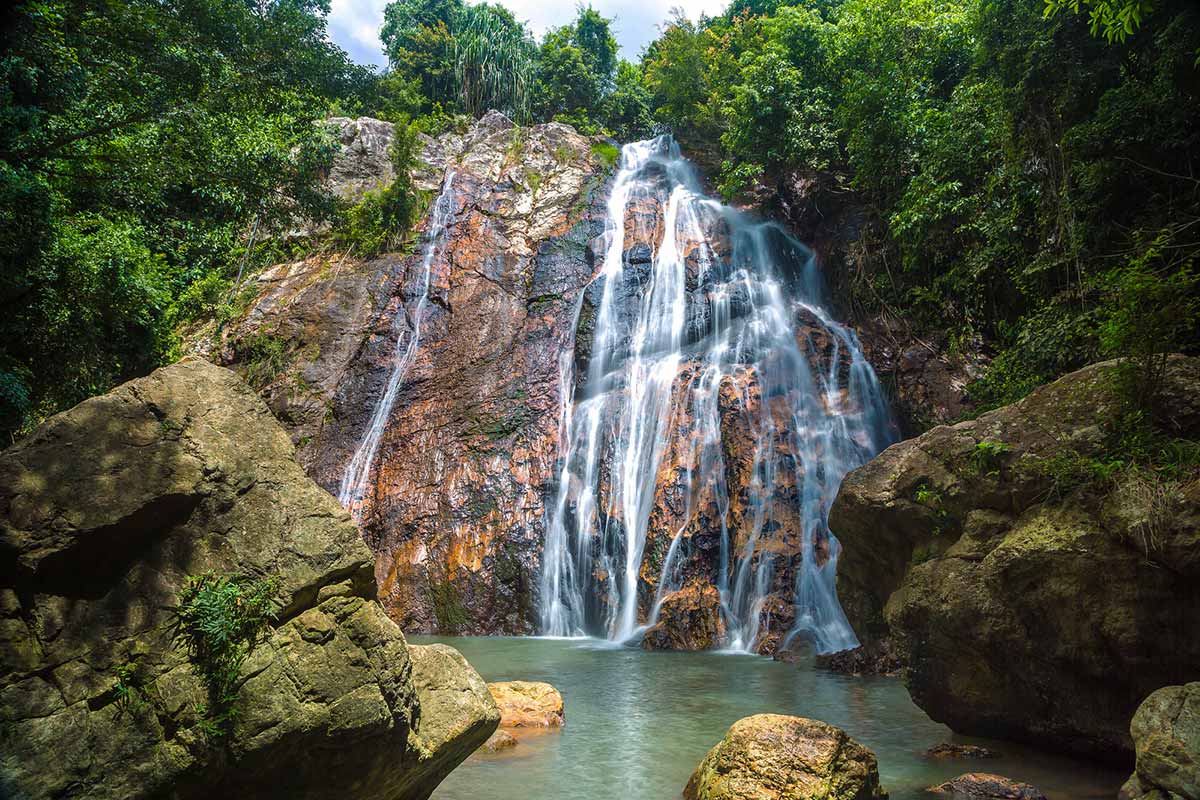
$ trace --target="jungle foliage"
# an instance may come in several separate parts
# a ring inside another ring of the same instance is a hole
[[[250,261],[267,261],[263,233],[284,228],[298,213],[318,219],[333,212],[331,201],[317,190],[317,177],[335,145],[317,122],[328,115],[335,101],[354,104],[371,88],[371,76],[325,38],[325,0],[26,0],[4,11],[0,68],[0,376],[0,435],[4,440],[51,414],[173,358],[177,324],[228,302],[233,278]]]
[[[7,440],[49,415],[177,357],[179,331],[194,320],[235,318],[246,296],[242,276],[294,253],[283,234],[299,217],[330,222],[328,242],[361,256],[401,246],[422,203],[406,179],[345,209],[318,188],[336,143],[319,121],[333,114],[368,114],[397,122],[396,173],[406,177],[418,134],[459,128],[494,107],[521,123],[557,120],[626,141],[669,127],[730,198],[762,199],[796,175],[828,175],[865,218],[849,288],[856,313],[890,312],[920,330],[950,330],[952,340],[988,349],[992,367],[970,390],[982,409],[1011,401],[1060,374],[1099,358],[1130,355],[1129,392],[1143,405],[1151,402],[1164,351],[1198,351],[1200,222],[1200,8],[1191,0],[769,0],[736,0],[717,18],[672,16],[636,63],[620,59],[610,19],[581,4],[573,23],[547,32],[540,42],[503,5],[452,0],[392,0],[381,33],[390,66],[380,75],[355,66],[326,37],[327,0],[23,0],[4,13],[0,110],[0,436]]]
[[[670,125],[688,148],[719,167],[720,186],[727,196],[773,188],[790,174],[828,173],[850,187],[869,218],[869,264],[855,271],[853,302],[864,313],[887,309],[921,330],[951,330],[956,341],[984,342],[996,359],[971,392],[984,408],[1010,402],[1056,376],[1102,357],[1134,356],[1145,394],[1166,350],[1198,351],[1199,341],[1195,268],[1200,239],[1200,8],[1188,0],[1166,0],[1150,5],[1138,0],[743,0],[721,17],[694,22],[677,15],[646,52],[642,65],[654,117]]]

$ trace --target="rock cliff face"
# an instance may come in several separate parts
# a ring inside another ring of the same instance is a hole
[[[1101,423],[1117,409],[1108,364],[1099,364],[1064,377],[1015,404],[893,446],[846,478],[831,512],[830,525],[844,546],[837,584],[843,607],[861,639],[869,645],[890,635],[905,666],[904,675],[912,697],[929,715],[964,733],[1019,739],[1085,755],[1119,757],[1133,754],[1127,724],[1141,700],[1157,687],[1181,682],[1200,673],[1200,486],[1195,480],[1179,485],[1150,484],[1128,472],[1113,486],[1076,490],[1105,444]],[[1168,364],[1163,415],[1179,436],[1200,439],[1200,360],[1175,357]]]
[[[377,601],[373,558],[348,514],[303,472],[290,441],[258,397],[234,373],[201,361],[185,361],[134,381],[57,416],[0,456],[0,793],[12,798],[293,797],[426,798],[444,775],[494,731],[499,716],[481,678],[450,648],[410,648]],[[173,642],[169,617],[186,577],[211,571],[277,579],[282,606],[276,625],[243,665],[231,730],[217,742],[205,737],[199,709],[206,697],[195,667]]]
[[[392,406],[360,513],[366,541],[375,554],[381,601],[405,630],[468,633],[530,633],[536,620],[534,592],[545,510],[556,459],[562,354],[571,352],[580,293],[596,271],[589,243],[603,229],[605,188],[611,169],[592,140],[559,123],[520,128],[493,112],[466,133],[423,142],[426,167],[416,182],[438,193],[451,173],[446,244],[434,255],[418,350]],[[400,343],[408,342],[422,285],[423,240],[412,251],[365,261],[334,256],[281,265],[259,276],[257,300],[225,341],[221,359],[256,381],[271,408],[290,431],[304,466],[320,484],[335,493],[386,384]],[[355,154],[380,151],[377,122],[345,121],[345,164],[334,171],[334,184],[352,191],[380,171],[377,160]]]

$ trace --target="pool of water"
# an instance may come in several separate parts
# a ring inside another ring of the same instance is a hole
[[[915,707],[899,679],[853,678],[746,654],[646,652],[598,641],[476,637],[446,638],[410,636],[412,643],[443,642],[459,649],[487,681],[530,680],[553,683],[564,696],[566,725],[561,731],[518,734],[518,746],[504,754],[471,756],[434,793],[433,800],[561,800],[565,798],[614,797],[623,800],[672,800],[679,797],[693,769],[736,719],[756,713],[783,713],[819,719],[840,727],[877,754],[882,782],[894,800],[922,797],[924,788],[968,771],[993,772],[1034,784],[1052,800],[1113,797],[1128,773],[1114,772],[1092,764],[1054,757],[1018,745],[956,736]],[[934,761],[923,758],[924,751],[942,741],[982,744],[1002,753],[999,759]]]

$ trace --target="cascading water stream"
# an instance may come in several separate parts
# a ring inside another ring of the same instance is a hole
[[[411,334],[406,338],[398,331],[390,370],[384,392],[379,397],[361,442],[346,468],[339,489],[338,500],[359,521],[363,500],[382,436],[397,395],[419,347],[422,323],[428,303],[432,266],[438,254],[443,250],[453,208],[452,186],[455,175],[451,170],[446,176],[441,192],[432,207],[428,237],[423,256],[420,294],[412,314]],[[397,313],[393,322],[398,322],[402,315]]]
[[[549,636],[601,635],[624,642],[656,623],[664,598],[681,587],[693,536],[717,537],[719,547],[709,581],[718,589],[727,647],[753,651],[760,638],[766,600],[783,566],[793,570],[794,621],[787,636],[807,635],[821,653],[857,645],[833,589],[838,545],[826,527],[828,508],[845,473],[869,459],[893,438],[889,414],[876,378],[851,330],[835,322],[823,307],[821,280],[809,251],[773,225],[756,221],[703,195],[697,176],[669,136],[625,145],[609,201],[604,263],[590,292],[596,313],[586,370],[576,374],[573,360],[563,359],[559,489],[548,520],[541,580],[541,628]],[[650,529],[665,481],[682,474],[684,509],[676,530]],[[751,442],[748,477],[738,491],[729,485],[729,425],[741,425]],[[660,566],[648,560],[647,543],[670,539]],[[704,510],[707,530],[696,530]]]

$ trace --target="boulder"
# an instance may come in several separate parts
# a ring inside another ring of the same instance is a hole
[[[645,631],[642,641],[642,647],[649,650],[704,650],[718,648],[725,644],[725,626],[721,611],[720,593],[715,586],[692,584],[682,589],[669,593],[662,599],[656,624]]]
[[[875,755],[836,727],[811,719],[771,714],[761,714],[745,718],[733,724],[722,739],[705,757],[691,777],[684,791],[685,800],[866,800],[888,796],[880,786]]]
[[[1113,485],[1085,481],[1106,446],[1104,420],[1114,418],[1121,405],[1112,381],[1113,362],[1073,372],[1012,405],[892,446],[846,477],[830,512],[830,527],[843,545],[837,580],[838,596],[861,642],[869,648],[891,638],[913,700],[934,719],[963,734],[1015,739],[1079,755],[1133,760],[1128,721],[1141,700],[1154,689],[1200,674],[1200,487],[1195,479],[1155,482],[1126,471]],[[1167,362],[1161,417],[1179,437],[1200,439],[1200,359],[1180,357]]]
[[[26,798],[271,797],[343,797],[351,786],[358,798],[422,798],[495,728],[499,716],[479,676],[456,654],[434,661],[411,649],[377,601],[372,556],[346,511],[303,473],[288,437],[253,391],[229,371],[196,359],[165,367],[54,417],[0,458],[0,796]],[[210,572],[276,580],[280,607],[274,625],[242,665],[231,724],[218,738],[202,713],[207,697],[195,666],[172,638],[171,613],[187,577]]]
[[[1046,800],[1045,796],[1033,786],[1001,776],[983,773],[968,773],[936,786],[930,787],[929,792],[952,800]]]
[[[512,681],[487,683],[487,688],[500,712],[500,727],[521,728],[542,728],[561,727],[564,723],[563,698],[556,688],[545,682]]]
[[[1152,693],[1139,707],[1133,718],[1130,728],[1136,752],[1135,773],[1122,790],[1122,800],[1141,798],[1148,800],[1164,800],[1168,797],[1200,800],[1200,681],[1184,685],[1164,687]]]

